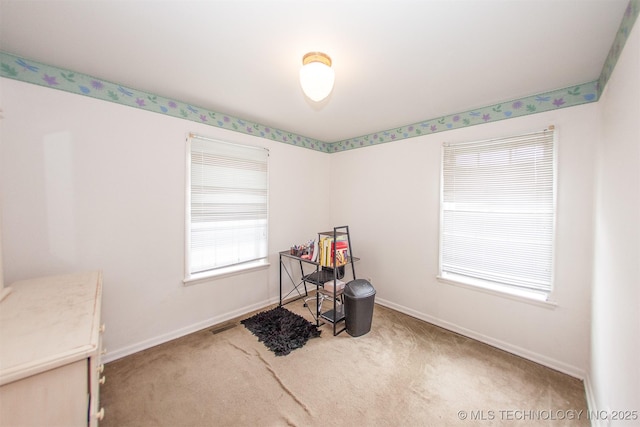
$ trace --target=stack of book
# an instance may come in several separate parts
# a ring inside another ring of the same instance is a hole
[[[321,238],[318,246],[320,251],[318,261],[322,267],[330,267],[332,268],[342,266],[346,264],[348,259],[348,243],[345,237],[338,238],[335,243],[333,238],[327,236]],[[335,261],[334,258],[334,248],[335,250]]]

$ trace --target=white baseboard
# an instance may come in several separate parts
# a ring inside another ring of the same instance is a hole
[[[598,407],[595,396],[592,383],[589,375],[588,374],[585,376],[584,383],[585,391],[587,403],[587,408],[590,413],[598,413]],[[604,427],[605,424],[597,417],[590,417],[590,422],[592,427]]]
[[[584,370],[554,359],[511,344],[474,331],[446,321],[430,316],[380,298],[376,298],[376,303],[432,324],[437,326],[492,346],[524,358],[579,379],[584,380],[585,374]]]
[[[109,350],[102,358],[102,363],[108,363],[124,357],[170,341],[198,331],[227,321],[244,315],[251,312],[258,310],[278,302],[279,298],[273,298],[268,300],[250,305],[236,310],[212,317],[202,321],[141,342],[136,343],[113,351]]]

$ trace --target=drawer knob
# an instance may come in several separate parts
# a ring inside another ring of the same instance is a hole
[[[102,421],[104,419],[105,411],[103,406],[95,415],[97,420]]]
[[[100,364],[97,368],[98,373],[103,373],[104,371],[104,364]]]
[[[105,348],[103,348],[100,353],[101,355],[105,355],[107,353],[107,349]]]
[[[99,330],[100,333],[104,333],[106,329],[106,324],[103,323],[100,327]]]
[[[106,376],[102,376],[99,380],[99,383],[102,385],[104,385],[106,381]]]

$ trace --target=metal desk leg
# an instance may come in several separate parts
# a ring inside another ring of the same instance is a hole
[[[279,255],[279,306],[282,307],[282,255]]]

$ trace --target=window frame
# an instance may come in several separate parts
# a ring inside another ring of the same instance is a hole
[[[547,292],[526,289],[517,286],[453,273],[443,272],[443,248],[445,200],[444,201],[445,185],[445,165],[444,161],[445,151],[444,143],[441,148],[440,173],[440,208],[438,273],[437,278],[440,282],[504,297],[543,306],[549,308],[557,305],[552,299],[555,287],[556,238],[557,240],[556,226],[558,213],[557,209],[558,185],[558,129],[552,125],[545,129],[529,132],[523,132],[513,135],[483,140],[457,142],[452,144],[490,143],[508,140],[548,131],[553,132],[552,145],[552,210],[550,251],[551,251],[549,288]]]
[[[185,149],[185,230],[184,275],[183,284],[188,285],[198,283],[209,280],[231,276],[252,271],[268,268],[270,264],[268,261],[269,239],[269,223],[270,219],[269,194],[270,181],[269,160],[269,152],[268,148],[260,146],[226,141],[214,138],[207,137],[193,133],[189,133],[186,138]],[[225,144],[259,150],[265,150],[267,154],[266,189],[266,223],[265,256],[258,259],[244,262],[236,263],[226,266],[219,267],[201,272],[191,273],[191,233],[192,213],[191,209],[192,195],[191,183],[192,179],[192,139],[197,138],[206,141],[211,141],[220,144]]]

